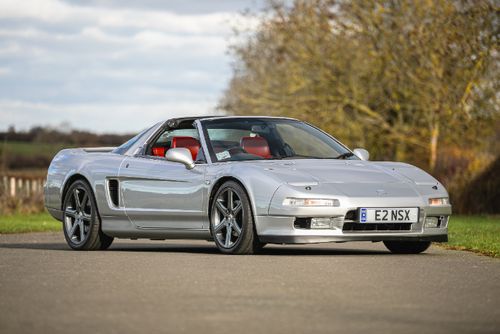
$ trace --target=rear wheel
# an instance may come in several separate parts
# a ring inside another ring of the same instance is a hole
[[[104,234],[101,229],[101,223],[97,208],[96,202],[92,191],[89,185],[85,182],[81,180],[76,180],[69,188],[65,196],[64,201],[63,229],[66,241],[71,248],[77,250],[99,250],[107,249],[113,241],[113,238]]]
[[[221,252],[228,254],[253,254],[263,247],[263,244],[259,242],[258,237],[255,232],[253,216],[251,211],[250,202],[243,187],[234,181],[228,181],[221,186],[216,193],[211,205],[210,229],[216,245]]]
[[[398,254],[417,254],[423,252],[429,248],[432,242],[424,241],[384,241],[384,245],[393,253]]]

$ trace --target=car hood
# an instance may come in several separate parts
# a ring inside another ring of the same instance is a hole
[[[293,161],[283,161],[266,164],[262,166],[267,172],[273,174],[284,182],[294,185],[301,185],[321,183],[394,183],[409,182],[407,178],[391,169],[380,166],[375,163],[371,162],[348,160],[297,160]]]
[[[422,187],[431,189],[432,185],[439,184],[433,177],[416,167],[402,163],[377,162],[353,160],[307,160],[279,161],[255,164],[277,179],[283,184],[287,184],[293,187],[313,186],[313,189],[319,189],[317,186],[323,189],[330,189],[329,192],[335,192],[354,197],[363,197],[370,195],[414,197],[423,194]]]

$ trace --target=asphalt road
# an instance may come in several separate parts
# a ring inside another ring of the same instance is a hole
[[[500,261],[466,252],[448,251],[433,247],[424,255],[390,255],[381,244],[355,243],[302,246],[268,246],[260,256],[229,256],[219,254],[211,243],[200,241],[118,241],[106,252],[77,252],[68,250],[61,232],[19,235],[0,235],[0,333],[216,333],[488,333],[500,333]]]

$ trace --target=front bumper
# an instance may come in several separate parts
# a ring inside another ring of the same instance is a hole
[[[313,229],[295,228],[295,221],[298,216],[256,216],[255,223],[260,242],[271,243],[304,244],[309,243],[339,242],[354,241],[386,241],[390,240],[409,241],[421,241],[444,242],[448,242],[448,232],[447,225],[451,211],[451,205],[436,207],[424,207],[420,208],[420,215],[418,223],[411,224],[411,229],[403,231],[351,231],[343,230],[342,224],[335,228],[327,229]],[[445,217],[447,222],[444,226],[432,228],[425,228],[425,217]],[[327,215],[323,212],[319,215],[308,215],[311,217],[345,216],[345,214],[356,208],[344,209],[336,208],[332,215]]]
[[[420,241],[443,242],[447,242],[448,238],[447,234],[439,235],[409,235],[395,234],[393,235],[383,235],[371,236],[373,235],[339,236],[309,235],[297,235],[293,236],[277,235],[267,235],[259,236],[259,240],[264,243],[285,244],[305,244],[320,243],[337,242],[360,241],[370,241],[374,242],[391,240],[396,241]]]

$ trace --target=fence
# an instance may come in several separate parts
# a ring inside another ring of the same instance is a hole
[[[25,177],[2,175],[4,176],[0,176],[1,184],[1,188],[5,194],[12,197],[27,196],[42,194],[44,185],[45,179],[40,177]]]

